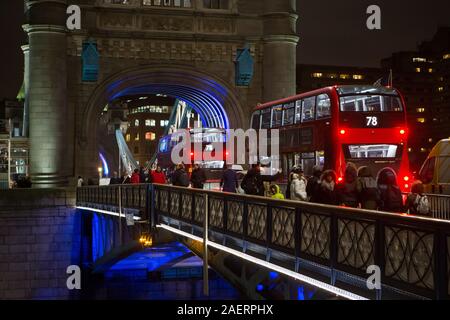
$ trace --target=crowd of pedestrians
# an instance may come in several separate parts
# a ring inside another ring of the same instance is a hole
[[[429,215],[430,207],[428,199],[424,192],[424,186],[420,181],[416,181],[412,186],[411,192],[407,197],[404,205],[402,193],[397,183],[396,173],[390,168],[386,168],[380,171],[376,178],[369,167],[363,166],[358,169],[353,163],[348,163],[342,181],[338,181],[336,173],[332,170],[322,171],[321,166],[314,166],[310,177],[306,177],[301,167],[295,167],[289,172],[285,194],[275,182],[281,178],[281,171],[273,176],[261,175],[261,164],[254,164],[239,183],[238,173],[229,166],[225,167],[220,184],[220,190],[229,193],[243,193],[256,196],[268,196],[274,199],[281,200],[287,199],[297,201],[303,201],[356,208],[423,215]],[[110,179],[110,185],[121,184],[135,184],[146,183],[165,184],[169,183],[178,187],[191,187],[197,189],[203,189],[208,179],[204,169],[197,164],[194,165],[190,174],[187,172],[184,164],[179,164],[171,170],[165,171],[158,165],[155,170],[147,170],[142,167],[134,170],[133,174],[120,177],[116,171]],[[79,177],[78,186],[84,185],[83,179]]]
[[[390,168],[386,168],[380,171],[376,178],[369,167],[362,167],[358,170],[354,164],[350,163],[347,167],[342,181],[338,181],[336,173],[332,170],[321,171],[317,166],[313,168],[313,175],[307,179],[302,169],[298,167],[294,167],[289,174],[285,195],[280,196],[280,189],[278,185],[271,185],[269,191],[269,196],[279,199],[285,198],[298,201],[305,201],[324,204],[383,211],[401,213],[406,212],[411,214],[430,215],[430,207],[428,199],[424,192],[424,187],[421,181],[417,181],[413,184],[411,192],[407,197],[404,205],[402,193],[398,185],[395,172]]]

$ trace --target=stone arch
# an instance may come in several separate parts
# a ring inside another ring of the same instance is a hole
[[[106,104],[112,100],[121,96],[135,94],[161,93],[176,97],[186,101],[204,117],[207,125],[216,124],[220,127],[229,128],[248,128],[250,115],[246,112],[247,106],[243,106],[238,97],[237,91],[225,81],[218,77],[188,66],[158,65],[151,65],[128,68],[112,75],[99,84],[92,93],[78,123],[77,134],[78,144],[76,170],[79,174],[87,176],[95,174],[95,168],[92,164],[92,159],[96,159],[98,154],[97,128],[100,115]]]

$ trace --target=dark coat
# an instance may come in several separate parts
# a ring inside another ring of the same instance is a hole
[[[172,184],[175,186],[185,187],[189,187],[189,179],[188,175],[184,169],[178,169],[173,173],[172,178]]]
[[[191,176],[191,180],[193,188],[202,189],[203,189],[204,185],[204,184],[206,181],[207,180],[205,172],[202,168],[198,168],[193,170]]]
[[[348,207],[354,207],[354,208],[358,207],[359,201],[358,202],[357,179],[357,170],[353,167],[348,166],[346,169],[343,183],[337,185],[336,190],[338,195],[339,203],[344,205]]]
[[[220,183],[221,186],[223,191],[226,192],[232,193],[236,193],[236,189],[238,188],[238,183],[237,174],[234,170],[230,169],[228,169],[224,171],[222,179]]]

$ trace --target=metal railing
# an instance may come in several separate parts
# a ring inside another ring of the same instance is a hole
[[[137,191],[124,192],[123,204],[141,205],[149,202],[152,206],[140,207],[151,215],[153,223],[167,223],[171,221],[179,221],[194,230],[202,230],[205,213],[205,195],[207,195],[209,228],[211,233],[222,235],[277,252],[292,258],[296,263],[289,267],[296,272],[307,272],[315,274],[315,269],[330,270],[325,275],[317,273],[317,277],[322,278],[328,276],[330,281],[334,285],[348,284],[346,279],[367,279],[366,269],[373,265],[380,267],[383,297],[390,297],[383,292],[400,292],[404,294],[428,298],[450,299],[450,222],[427,218],[293,201],[271,199],[267,198],[183,188],[161,185],[136,185],[128,188],[139,190],[147,188],[146,195],[152,199],[136,203],[136,198],[130,201],[127,197],[141,193]],[[78,189],[79,201],[86,205],[91,201],[111,201],[111,197],[104,196],[117,187],[83,188]],[[371,295],[366,288],[355,288],[366,295]],[[307,266],[316,266],[312,270]],[[109,191],[99,191],[103,188]]]
[[[431,214],[433,218],[446,220],[450,220],[450,195],[428,194],[426,194],[430,204]]]

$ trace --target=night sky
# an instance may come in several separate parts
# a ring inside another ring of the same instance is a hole
[[[379,66],[380,59],[389,56],[392,52],[404,50],[413,50],[420,42],[431,38],[439,25],[450,25],[450,0],[444,0],[297,0],[300,18],[298,31],[301,38],[298,50],[298,63],[361,66]],[[23,74],[23,59],[20,47],[26,40],[21,28],[23,13],[23,0],[0,0],[0,30],[2,38],[2,44],[0,51],[0,100],[4,97],[14,98],[21,86]],[[382,10],[382,31],[371,31],[366,28],[366,8],[372,4],[378,4]]]

